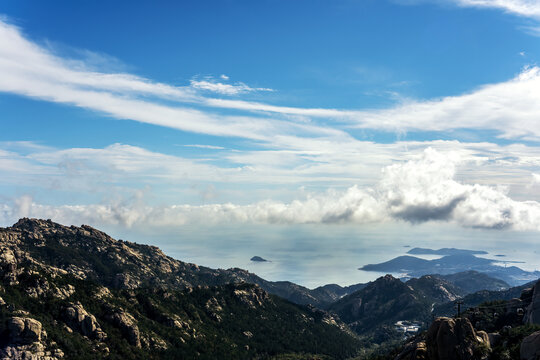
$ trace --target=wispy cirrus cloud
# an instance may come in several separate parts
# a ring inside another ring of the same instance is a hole
[[[527,67],[520,74],[510,81],[482,86],[478,89],[467,94],[426,101],[414,101],[397,106],[393,108],[373,111],[358,112],[356,126],[363,128],[375,128],[388,130],[445,131],[456,129],[485,129],[497,131],[500,137],[511,139],[517,139],[540,140],[540,125],[536,119],[540,111],[540,103],[535,100],[540,94],[540,67]]]
[[[451,0],[460,6],[467,7],[489,8],[498,9],[521,16],[534,18],[536,19],[540,19],[540,3],[535,0]]]
[[[216,93],[224,95],[236,95],[253,92],[272,92],[273,90],[269,88],[257,88],[251,87],[241,82],[230,84],[215,80],[215,79],[210,77],[206,77],[202,79],[192,79],[190,82],[190,86],[195,89],[207,91]],[[228,80],[228,77],[224,78],[222,74],[221,80]]]
[[[57,56],[47,49],[25,38],[19,29],[4,20],[0,21],[0,91],[58,103],[67,104],[103,113],[113,118],[132,120],[185,131],[220,136],[247,138],[276,147],[296,148],[303,143],[309,146],[319,146],[323,143],[341,144],[345,142],[354,142],[349,129],[356,127],[370,130],[395,132],[412,131],[445,131],[457,129],[480,130],[491,130],[496,134],[509,139],[540,139],[540,125],[535,119],[540,110],[540,69],[536,67],[526,68],[514,78],[504,82],[486,85],[463,95],[420,101],[410,100],[383,110],[359,110],[289,107],[249,101],[242,99],[226,99],[203,96],[192,86],[178,87],[156,82],[127,73],[108,73],[93,71],[80,62],[75,65],[72,61]],[[224,84],[220,79],[196,85],[200,87],[214,87],[214,90],[239,94],[252,88],[246,85]],[[236,116],[224,115],[218,111],[223,108],[244,111],[244,115]],[[295,120],[295,116],[303,117],[301,122]],[[334,120],[330,125],[327,119]]]

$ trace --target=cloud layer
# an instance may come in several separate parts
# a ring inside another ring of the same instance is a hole
[[[451,222],[464,227],[495,229],[530,230],[540,230],[540,203],[533,201],[517,201],[510,198],[504,189],[478,184],[463,184],[455,179],[456,167],[462,160],[455,154],[444,154],[428,147],[417,159],[386,167],[379,182],[373,187],[361,188],[355,185],[344,191],[328,191],[324,193],[309,193],[301,199],[290,202],[263,201],[247,205],[231,204],[152,206],[146,205],[140,192],[131,199],[106,204],[49,206],[35,203],[29,196],[20,197],[10,204],[6,203],[0,206],[2,223],[8,223],[21,216],[49,218],[66,223],[79,223],[102,224],[143,227],[165,226],[172,227],[196,223],[267,223],[294,224],[317,223],[354,223],[358,224],[378,222],[401,221],[420,223],[431,221]]]
[[[214,152],[203,159],[181,157],[123,144],[115,144],[99,149],[86,148],[56,149],[39,148],[23,153],[0,146],[0,169],[4,174],[0,184],[59,189],[76,192],[102,191],[102,197],[123,191],[131,194],[141,184],[162,186],[172,193],[180,182],[185,187],[189,181],[202,185],[205,200],[214,199],[221,189],[207,183],[209,179],[222,184],[241,184],[238,197],[245,200],[247,185],[306,185],[336,188],[325,192],[303,192],[294,200],[273,200],[232,201],[230,196],[221,203],[200,205],[178,201],[162,205],[148,204],[141,193],[127,200],[82,202],[78,205],[43,205],[25,195],[0,205],[1,222],[8,223],[21,216],[49,217],[66,223],[117,224],[124,226],[175,226],[203,221],[248,223],[363,223],[397,221],[416,223],[446,221],[469,227],[539,230],[539,205],[523,187],[538,184],[539,149],[518,144],[502,146],[491,143],[462,143],[457,141],[401,142],[381,144],[356,139],[359,130],[398,132],[490,131],[501,137],[515,141],[540,140],[540,67],[527,67],[509,81],[483,86],[465,94],[437,99],[410,101],[382,110],[334,109],[287,107],[245,100],[234,96],[271,89],[251,87],[242,83],[227,83],[229,78],[193,80],[187,86],[174,86],[127,74],[95,71],[83,62],[63,58],[25,37],[17,27],[0,19],[0,91],[100,112],[114,119],[131,120],[188,132],[250,140],[251,149],[241,151],[208,144],[197,144],[187,146]],[[525,16],[536,17],[537,3],[522,1],[501,1],[460,0],[461,6],[496,7]],[[225,115],[220,109],[235,109],[240,115]]]

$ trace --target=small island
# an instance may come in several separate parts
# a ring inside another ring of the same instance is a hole
[[[250,260],[254,262],[267,262],[269,261],[259,256],[253,256]]]

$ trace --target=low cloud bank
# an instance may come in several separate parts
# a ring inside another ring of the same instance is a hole
[[[508,196],[504,188],[475,184],[463,184],[455,179],[456,168],[461,160],[456,153],[443,154],[428,147],[417,159],[384,168],[379,182],[373,187],[361,188],[353,186],[344,191],[329,190],[323,193],[311,194],[288,203],[267,201],[246,205],[226,204],[150,206],[145,204],[141,195],[127,201],[103,204],[53,206],[35,203],[30,197],[25,196],[0,205],[0,220],[5,224],[9,224],[22,216],[48,218],[65,223],[103,225],[118,225],[127,227],[178,226],[189,224],[252,223],[289,224],[324,223],[367,223],[401,221],[417,224],[432,221],[452,222],[464,227],[521,230],[540,230],[540,203],[533,201],[515,201]]]

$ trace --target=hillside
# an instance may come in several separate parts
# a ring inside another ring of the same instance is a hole
[[[443,275],[434,275],[455,285],[464,291],[464,294],[468,294],[482,290],[495,291],[504,290],[510,288],[510,285],[504,281],[480,272],[471,270],[472,271],[459,272],[459,273]]]
[[[540,282],[536,282],[518,293],[518,288],[509,289],[512,294],[519,294],[510,300],[494,299],[476,305],[463,311],[460,317],[440,317],[435,319],[426,331],[410,339],[407,343],[381,355],[369,357],[374,360],[390,359],[399,360],[439,360],[444,359],[467,360],[537,360],[540,353]],[[504,296],[509,294],[509,290],[498,292]]]
[[[410,320],[425,321],[429,318],[433,299],[425,289],[415,289],[411,286],[390,275],[386,275],[369,284],[364,288],[344,297],[330,306],[329,311],[334,312],[355,331],[360,334],[368,334],[383,326],[392,326],[395,322],[403,320]],[[456,295],[445,289],[441,291],[454,299]]]
[[[338,319],[323,311],[310,307],[298,305],[269,294],[257,285],[241,283],[250,274],[237,270],[214,270],[175,260],[164,255],[158,248],[115,240],[90,226],[66,227],[49,221],[22,219],[11,228],[0,229],[0,353],[10,358],[23,358],[42,353],[50,360],[63,358],[90,359],[133,359],[220,358],[229,359],[266,358],[284,354],[314,353],[335,358],[343,358],[354,355],[360,347],[360,342]]]
[[[432,310],[436,309],[433,313],[439,314],[440,310],[445,309],[444,314],[454,314],[454,301],[464,296],[467,300],[477,295],[467,295],[468,291],[437,275],[426,275],[419,278],[414,278],[405,282],[388,275],[368,284],[358,291],[344,297],[329,306],[329,311],[334,312],[355,331],[359,334],[370,336],[384,328],[392,328],[397,321],[413,321],[423,325],[432,318]],[[470,273],[472,282],[476,283],[475,278],[485,279],[482,274]],[[392,338],[396,334],[388,333],[387,338],[379,338],[383,342]],[[461,279],[468,274],[458,274],[452,280]],[[494,292],[499,296],[504,296],[505,292]],[[508,291],[508,296],[516,292]],[[473,284],[467,289],[474,289]],[[495,278],[494,282],[501,282]],[[482,291],[475,294],[482,294]]]
[[[116,240],[104,233],[87,225],[67,227],[50,221],[24,218],[11,227],[0,229],[0,240],[8,247],[23,252],[36,261],[58,268],[85,279],[96,281],[106,286],[121,289],[128,289],[149,286],[180,289],[203,285],[219,285],[234,282],[246,282],[259,285],[266,291],[298,304],[325,307],[340,297],[352,291],[355,287],[345,288],[336,285],[324,290],[318,289],[314,290],[286,281],[274,282],[268,281],[243,269],[235,268],[225,270],[210,268],[180,261],[167,256],[157,247],[120,240]]]

